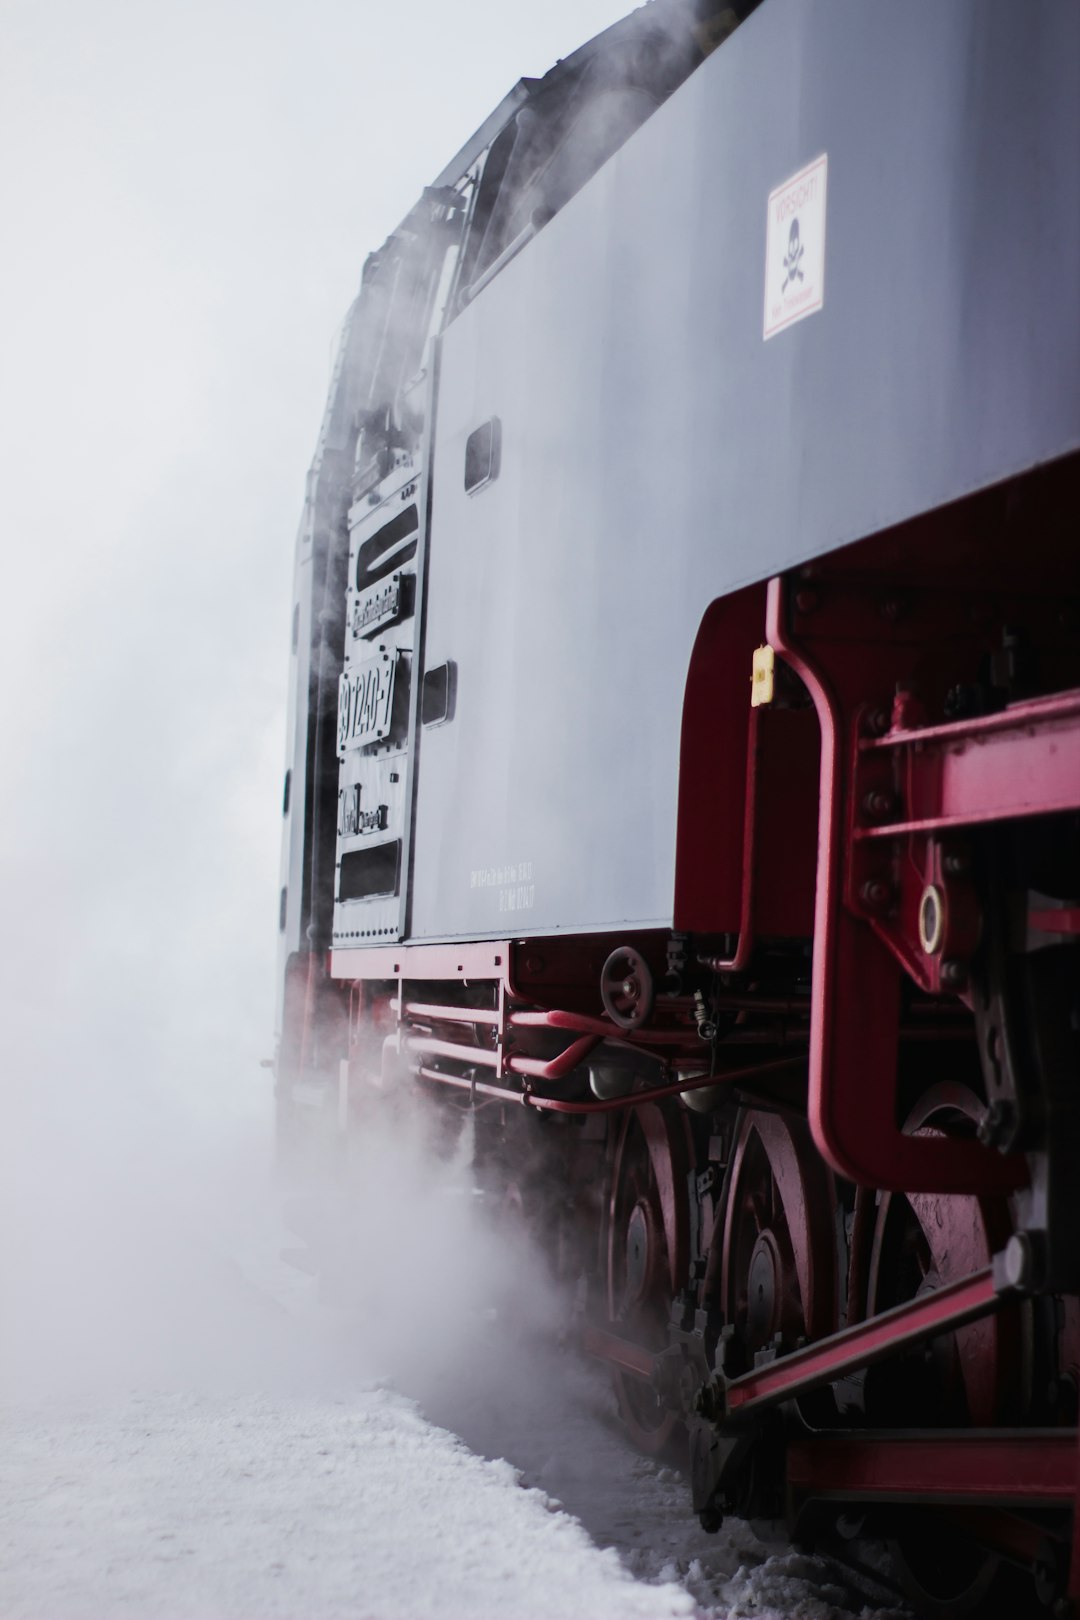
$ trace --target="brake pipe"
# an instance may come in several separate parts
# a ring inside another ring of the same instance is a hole
[[[805,1054],[721,1073],[703,1076],[610,1099],[576,1102],[560,1098],[537,1096],[528,1085],[520,1091],[476,1081],[464,1076],[450,1075],[440,1070],[421,1065],[416,1072],[420,1077],[464,1089],[474,1089],[479,1094],[495,1097],[546,1111],[583,1115],[612,1112],[715,1086],[773,1075],[805,1066]],[[455,1049],[454,1055],[460,1061],[469,1061],[462,1049]]]
[[[510,1054],[507,1060],[507,1067],[515,1073],[543,1081],[554,1081],[561,1080],[582,1062],[600,1043],[601,1037],[594,1035],[586,1035],[571,1044],[561,1053],[553,1059],[545,1060]]]
[[[558,1009],[544,1010],[516,1010],[509,1014],[508,1023],[514,1028],[549,1028],[594,1035],[599,1039],[613,1039],[628,1045],[643,1045],[668,1046],[679,1043],[692,1044],[695,1050],[700,1050],[702,1043],[695,1029],[685,1026],[670,1030],[654,1029],[624,1030],[605,1019]]]
[[[497,1009],[461,1006],[453,1006],[408,1002],[402,1007],[401,999],[394,997],[389,1004],[394,1012],[403,1013],[405,1017],[436,1023],[442,1022],[497,1026],[501,1016]]]

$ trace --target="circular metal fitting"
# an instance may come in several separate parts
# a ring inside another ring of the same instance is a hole
[[[778,1299],[781,1292],[783,1263],[775,1237],[771,1230],[766,1229],[759,1234],[751,1256],[747,1286],[748,1336],[752,1344],[765,1345],[775,1332]]]
[[[628,1300],[636,1304],[645,1296],[650,1270],[650,1224],[647,1211],[640,1199],[630,1214],[626,1238],[626,1284]]]
[[[941,950],[945,926],[945,898],[943,892],[936,885],[928,884],[924,889],[919,903],[918,920],[920,944],[925,954],[932,956],[938,954]]]
[[[888,905],[892,898],[893,891],[891,883],[881,878],[872,878],[865,881],[861,886],[860,895],[863,902],[868,907],[879,910]]]
[[[651,1014],[654,1002],[654,988],[652,974],[643,957],[633,947],[621,946],[608,957],[602,969],[600,986],[601,998],[605,1011],[617,1026],[624,1029],[632,1029],[646,1021]]]

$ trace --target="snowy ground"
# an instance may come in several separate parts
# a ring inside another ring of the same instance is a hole
[[[624,1620],[685,1616],[801,1616],[832,1620],[864,1608],[856,1591],[830,1566],[760,1540],[747,1525],[707,1539],[687,1516],[686,1484],[670,1471],[628,1454],[587,1405],[579,1411],[571,1455],[555,1453],[563,1435],[550,1430],[543,1445],[524,1417],[506,1428],[510,1456],[549,1455],[536,1472],[545,1489],[528,1487],[532,1470],[477,1456],[391,1388],[368,1388],[334,1396],[173,1393],[25,1404],[8,1413],[3,1458],[0,1611],[8,1620],[101,1620],[154,1616],[167,1620],[249,1620],[305,1616],[313,1620],[425,1620],[429,1617],[555,1617]],[[583,1393],[591,1380],[580,1372],[573,1381]]]
[[[6,1620],[158,1615],[195,1620],[256,1616],[422,1620],[438,1616],[622,1616],[653,1620],[693,1612],[692,1600],[676,1585],[635,1584],[614,1553],[598,1553],[584,1529],[537,1491],[521,1490],[511,1465],[478,1459],[393,1391],[374,1389],[339,1398],[134,1394],[99,1405],[16,1413],[3,1465],[8,1535],[0,1602]]]
[[[0,1613],[8,1620],[104,1620],[152,1616],[167,1620],[254,1620],[258,1617],[368,1620],[553,1616],[655,1620],[671,1616],[791,1616],[832,1620],[872,1608],[842,1572],[737,1522],[707,1537],[689,1514],[687,1484],[676,1471],[631,1452],[620,1435],[604,1374],[563,1354],[553,1391],[551,1361],[522,1355],[514,1378],[485,1370],[470,1390],[460,1385],[429,1404],[439,1417],[453,1420],[467,1446],[386,1383],[314,1393],[301,1382],[261,1394],[199,1389],[37,1397],[8,1407],[0,1472]]]
[[[332,1208],[330,1220],[355,1285],[350,1305],[327,1308],[310,1278],[279,1262],[282,1233],[243,1175],[194,1178],[187,1164],[129,1174],[130,1156],[83,1155],[95,1178],[65,1207],[54,1180],[37,1204],[23,1199],[23,1263],[9,1284],[0,1369],[5,1408],[0,1456],[0,1614],[7,1620],[465,1620],[567,1616],[567,1620],[770,1617],[830,1620],[888,1615],[886,1590],[856,1583],[835,1565],[795,1552],[767,1527],[732,1522],[710,1538],[690,1515],[688,1485],[675,1470],[637,1455],[622,1438],[606,1373],[560,1345],[543,1269],[477,1218],[466,1149],[445,1169],[396,1137],[382,1141],[358,1177],[368,1194],[349,1215]]]

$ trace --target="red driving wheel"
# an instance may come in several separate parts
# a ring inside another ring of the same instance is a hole
[[[689,1220],[687,1182],[690,1165],[689,1127],[681,1111],[665,1111],[653,1103],[628,1110],[616,1146],[609,1203],[607,1241],[607,1302],[609,1319],[617,1333],[654,1352],[665,1348],[672,1299],[686,1280],[689,1254]],[[665,1408],[647,1382],[617,1368],[612,1375],[624,1424],[635,1443],[650,1454],[664,1450],[678,1426],[679,1417]]]
[[[831,1175],[816,1151],[804,1121],[752,1110],[745,1115],[735,1143],[729,1196],[723,1218],[720,1276],[724,1318],[739,1329],[747,1358],[779,1337],[785,1349],[792,1349],[801,1338],[820,1338],[836,1328],[836,1245],[834,1227],[835,1198]]]
[[[1008,1418],[1021,1386],[1023,1316],[1011,1309],[935,1340],[921,1357],[883,1363],[867,1380],[869,1419],[896,1425],[988,1426]],[[880,1193],[868,1276],[867,1309],[871,1315],[931,1292],[984,1267],[1007,1240],[1011,1227],[1006,1201],[958,1195]],[[1026,1610],[1014,1587],[1015,1574],[1001,1558],[954,1529],[949,1520],[913,1510],[894,1530],[890,1547],[901,1582],[926,1620],[958,1620],[977,1611],[1012,1615]],[[945,1083],[930,1088],[906,1121],[908,1131],[928,1135],[972,1133],[984,1111],[977,1097],[964,1085]]]
[[[994,1253],[1005,1246],[1012,1227],[1005,1201],[958,1195],[880,1193],[868,1279],[867,1315],[872,1315],[963,1278],[988,1265]],[[1019,1379],[1021,1325],[1017,1312],[1000,1312],[935,1342],[933,1349],[934,1399],[940,1410],[939,1419],[988,1425],[1001,1419]],[[930,1088],[909,1116],[905,1129],[915,1134],[940,1135],[946,1129],[973,1132],[984,1110],[977,1097],[964,1085],[945,1083]],[[934,1421],[923,1390],[918,1397],[920,1423]],[[894,1407],[900,1398],[894,1390],[887,1403]]]

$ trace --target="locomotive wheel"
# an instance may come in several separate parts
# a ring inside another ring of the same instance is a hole
[[[616,1148],[609,1205],[607,1244],[607,1303],[609,1320],[622,1335],[652,1352],[665,1348],[672,1300],[685,1278],[689,1258],[687,1178],[691,1159],[687,1122],[679,1112],[666,1112],[653,1103],[627,1111]],[[616,1368],[612,1375],[623,1423],[637,1447],[653,1455],[667,1448],[681,1420],[661,1403],[649,1384]]]
[[[1003,1312],[935,1341],[919,1361],[901,1359],[873,1370],[867,1386],[867,1406],[893,1425],[989,1425],[1005,1416],[1020,1368],[1020,1323],[1015,1312]],[[965,1196],[906,1195],[880,1194],[868,1281],[868,1315],[932,1292],[986,1265],[1007,1240],[1010,1225],[1005,1202]],[[890,1545],[900,1580],[926,1620],[962,1620],[963,1616],[1015,1613],[1017,1573],[951,1526],[946,1517],[910,1512],[895,1525]],[[942,1134],[943,1127],[973,1131],[984,1109],[967,1087],[942,1083],[926,1093],[906,1123],[916,1134]]]
[[[836,1327],[836,1249],[833,1223],[835,1202],[831,1175],[817,1154],[805,1123],[777,1115],[751,1111],[745,1116],[736,1141],[722,1234],[721,1293],[725,1320],[737,1329],[747,1364],[752,1364],[754,1353],[780,1339],[785,1349],[793,1349],[799,1339],[822,1337]]]
[[[867,1310],[868,1316],[929,1293],[986,1266],[1007,1241],[1011,1228],[1006,1202],[963,1195],[880,1194],[869,1270]],[[884,1363],[877,1375],[888,1391],[880,1406],[893,1422],[902,1411],[911,1422],[968,1423],[984,1426],[1000,1421],[1016,1388],[1021,1355],[1020,1325],[1015,1312],[1001,1312],[936,1341],[920,1375],[912,1381],[911,1362]],[[906,1129],[917,1134],[941,1134],[945,1126],[972,1133],[984,1111],[977,1097],[963,1085],[941,1084],[926,1093],[908,1119]]]
[[[1021,1571],[1003,1563],[1001,1559],[958,1532],[946,1516],[913,1511],[903,1524],[902,1534],[889,1543],[900,1581],[920,1617],[926,1620],[961,1620],[978,1615],[981,1620],[1011,1620],[1031,1611],[1034,1591],[1029,1581],[1025,1585]]]

